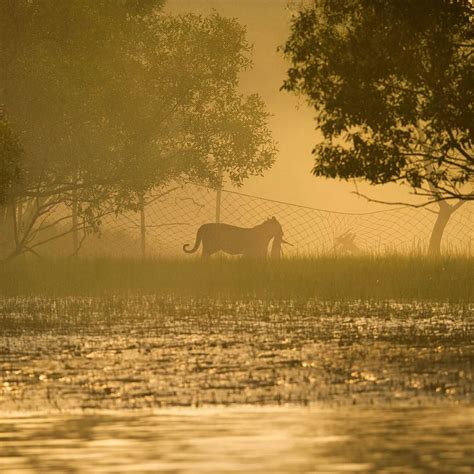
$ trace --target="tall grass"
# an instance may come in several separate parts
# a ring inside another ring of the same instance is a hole
[[[81,295],[114,294],[127,292],[210,296],[261,297],[281,298],[316,297],[327,299],[419,299],[465,301],[474,300],[474,260],[463,258],[438,258],[389,256],[385,257],[364,257],[289,258],[280,260],[209,259],[204,261],[199,259],[150,259],[146,260],[106,259],[16,260],[0,267],[0,294],[5,295],[39,294],[44,295]]]

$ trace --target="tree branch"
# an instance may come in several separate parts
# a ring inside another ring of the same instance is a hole
[[[453,146],[466,158],[469,162],[474,163],[474,157],[468,154],[462,147],[458,142],[454,136],[454,135],[452,131],[449,127],[445,127],[448,134],[452,141]]]
[[[423,208],[430,205],[435,204],[446,201],[446,199],[459,199],[454,197],[450,198],[442,198],[442,197],[425,202],[420,204],[416,204],[410,203],[403,201],[386,201],[374,199],[362,193],[356,191],[352,191],[351,193],[364,198],[369,202],[388,205],[392,206],[392,205],[412,207],[415,208]],[[413,193],[415,195],[421,196],[425,196],[425,194]],[[433,197],[433,194],[426,194],[426,196]],[[456,209],[461,206],[457,202],[456,206]],[[460,201],[464,203],[468,201]]]

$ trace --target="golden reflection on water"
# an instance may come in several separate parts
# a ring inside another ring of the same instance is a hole
[[[358,302],[282,301],[278,302],[172,299],[141,296],[130,298],[16,298],[0,300],[0,410],[32,412],[42,410],[69,412],[76,409],[93,410],[129,410],[162,408],[174,406],[243,405],[327,404],[353,406],[418,405],[429,406],[442,402],[452,404],[468,402],[472,393],[472,329],[474,325],[472,305],[434,303]]]
[[[334,472],[435,472],[472,473],[472,457],[474,408],[460,406],[429,408],[324,409],[295,407],[170,409],[151,412],[104,412],[62,415],[52,414],[8,415],[0,417],[0,471],[8,473],[69,472],[101,473],[120,472],[210,473],[241,472],[265,473]]]

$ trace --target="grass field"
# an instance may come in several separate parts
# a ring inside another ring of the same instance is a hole
[[[257,261],[237,259],[169,259],[121,260],[105,259],[17,260],[0,267],[0,295],[95,295],[124,293],[141,293],[191,295],[284,298],[313,297],[336,300],[343,299],[399,299],[445,301],[465,301],[474,299],[474,259],[450,257],[440,258],[390,256],[386,257],[339,257],[291,258],[278,261]]]

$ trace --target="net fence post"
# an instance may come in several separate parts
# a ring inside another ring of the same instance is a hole
[[[221,217],[221,208],[222,198],[223,176],[223,172],[219,170],[218,180],[219,178],[219,183],[216,194],[216,212],[215,221],[216,223],[220,223]]]
[[[79,250],[78,222],[78,202],[77,189],[73,189],[72,194],[72,251],[73,251],[72,255],[75,256],[78,254]]]
[[[145,202],[143,194],[142,196],[141,194],[139,206],[140,208],[140,240],[141,254],[142,258],[145,258],[146,254],[146,230],[145,207]]]

